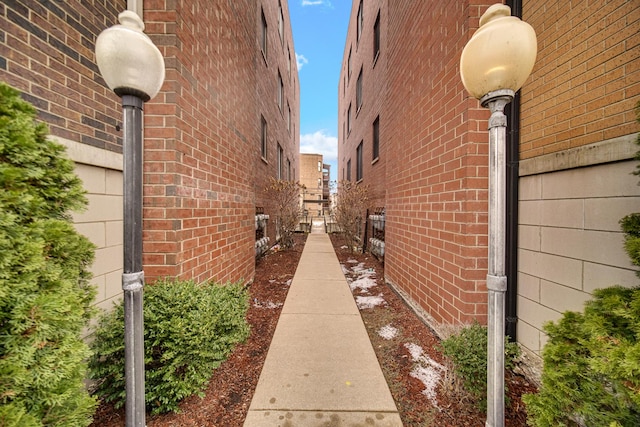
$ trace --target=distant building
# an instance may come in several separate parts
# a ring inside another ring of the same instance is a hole
[[[466,93],[459,77],[459,58],[464,46],[479,25],[479,18],[490,5],[466,0],[354,0],[339,82],[338,178],[369,184],[373,207],[385,207],[385,278],[435,326],[486,321],[487,307],[486,293],[488,213],[488,111]],[[637,176],[632,175],[638,130],[634,109],[639,101],[640,60],[639,3],[620,0],[605,2],[596,11],[587,1],[567,2],[528,0],[505,2],[537,31],[538,55],[534,71],[508,110],[508,246],[507,332],[532,352],[539,355],[546,339],[541,327],[546,321],[558,319],[564,310],[580,310],[595,288],[619,284],[631,287],[639,283],[625,251],[618,221],[624,215],[640,210],[640,189]]]
[[[166,63],[166,80],[159,95],[145,105],[144,130],[144,270],[147,281],[166,276],[203,281],[213,279],[223,282],[252,279],[255,269],[256,209],[268,215],[273,208],[262,192],[269,177],[297,180],[299,144],[299,83],[287,2],[278,0],[237,0],[230,2],[203,0],[120,0],[105,2],[72,0],[40,2],[3,2],[0,12],[0,79],[17,88],[38,110],[39,118],[48,124],[52,138],[66,145],[88,192],[89,210],[75,216],[76,227],[97,245],[97,257],[92,269],[100,307],[108,307],[121,295],[122,251],[122,112],[120,99],[107,88],[95,64],[94,41],[101,31],[117,23],[118,13],[130,7],[143,18],[147,33],[161,51]],[[275,244],[275,226],[267,223],[266,236]]]
[[[330,165],[323,163],[323,156],[320,154],[300,154],[300,183],[304,186],[301,196],[302,206],[305,213],[311,216],[321,216],[329,211],[330,203]]]

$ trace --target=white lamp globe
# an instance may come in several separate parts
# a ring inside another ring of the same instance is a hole
[[[530,25],[511,15],[509,6],[494,3],[483,15],[480,19],[480,26],[463,49],[460,61],[460,69],[462,82],[468,93],[479,100],[489,93],[503,89],[509,89],[515,92],[521,88],[533,69],[537,53],[537,41],[535,31]]]
[[[115,25],[103,31],[96,40],[95,50],[97,65],[108,87],[120,96],[127,95],[135,95],[147,101],[156,96],[164,82],[165,74],[165,67],[164,60],[159,50],[147,35],[143,33],[144,25],[138,15],[131,11],[123,11],[118,18],[121,25]]]

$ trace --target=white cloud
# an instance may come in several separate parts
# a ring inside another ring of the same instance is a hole
[[[337,151],[338,141],[337,137],[327,135],[323,129],[310,134],[304,134],[300,136],[300,152],[310,154],[322,154],[324,162],[334,161],[337,160]]]
[[[329,3],[330,6],[330,3],[323,0],[302,0],[302,6],[315,6],[324,4]]]
[[[298,72],[306,63],[307,65],[308,61],[304,55],[296,53],[296,58]]]

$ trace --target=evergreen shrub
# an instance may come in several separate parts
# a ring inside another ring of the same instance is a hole
[[[90,275],[88,268],[93,261],[94,247],[88,239],[76,232],[72,224],[70,211],[84,209],[86,202],[81,182],[75,174],[73,163],[64,156],[64,147],[47,139],[48,132],[45,125],[36,121],[36,110],[21,98],[17,91],[0,82],[0,426],[85,426],[90,424],[96,403],[84,387],[89,349],[82,339],[82,333],[92,313],[91,304],[96,292],[89,283]]]
[[[576,425],[597,426],[640,426],[640,288],[625,288],[616,286],[595,291],[592,299],[585,304],[584,313],[566,312],[557,323],[546,323],[544,329],[550,338],[543,351],[542,386],[537,394],[525,395],[523,399],[527,406],[529,424],[535,427]]]
[[[455,376],[461,380],[464,388],[476,401],[479,409],[486,411],[487,403],[487,365],[488,353],[487,328],[476,322],[464,328],[457,334],[451,336],[441,343],[442,353],[451,360]],[[505,341],[505,369],[512,369],[516,360],[521,353],[516,343]]]
[[[246,339],[250,330],[245,317],[248,306],[248,294],[240,284],[217,285],[211,282],[197,284],[193,281],[163,280],[145,287],[143,313],[144,323],[145,397],[147,409],[154,414],[179,411],[179,401],[194,394],[201,396],[213,372],[226,358],[235,344]],[[101,317],[92,346],[94,354],[90,361],[91,377],[97,381],[96,395],[120,408],[125,404],[124,330],[124,307],[122,302],[110,312]]]

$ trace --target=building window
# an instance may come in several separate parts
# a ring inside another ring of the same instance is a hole
[[[264,10],[262,10],[261,13],[262,28],[261,35],[261,50],[266,60],[267,56],[267,51],[268,41],[267,34],[268,36],[267,27],[268,29],[267,24],[266,18],[264,14]]]
[[[278,152],[277,159],[277,179],[282,179],[283,177],[283,150],[280,144],[278,142],[277,148]]]
[[[288,74],[290,78],[291,76],[291,59],[290,48],[291,47],[287,46],[288,58],[288,66],[287,64],[288,70]]]
[[[347,162],[347,176],[346,180],[349,181],[351,181],[351,160],[350,158]]]
[[[322,170],[322,162],[320,161],[317,162],[318,172],[321,172]]]
[[[379,158],[379,116],[378,116],[373,123],[373,160]]]
[[[284,22],[282,6],[280,2],[279,3],[278,24],[278,30],[280,38],[282,45],[284,42]]]
[[[362,34],[364,20],[363,19],[363,2],[364,1],[360,0],[357,16],[357,40],[359,41]]]
[[[291,181],[292,180],[291,171],[291,162],[288,158],[287,161],[287,180]]]
[[[358,76],[356,90],[356,111],[360,111],[362,104],[363,93],[362,92],[363,69],[361,67],[361,69]]]
[[[261,114],[261,154],[262,158],[266,160],[267,158],[267,123],[265,118]]]
[[[357,148],[357,156],[356,175],[356,181],[363,179],[363,141],[361,141]]]
[[[278,87],[277,100],[278,106],[281,112],[283,111],[284,88],[282,77],[280,71],[278,71]]]
[[[287,129],[290,133],[291,131],[291,109],[288,101],[287,104]]]
[[[351,130],[351,103],[348,108],[347,117],[347,133],[350,134]]]
[[[379,10],[374,24],[373,50],[374,59],[373,57],[373,59],[375,64],[380,52],[380,12]]]
[[[351,47],[349,50],[347,65],[347,70],[348,72],[347,75],[349,79],[351,75]]]

